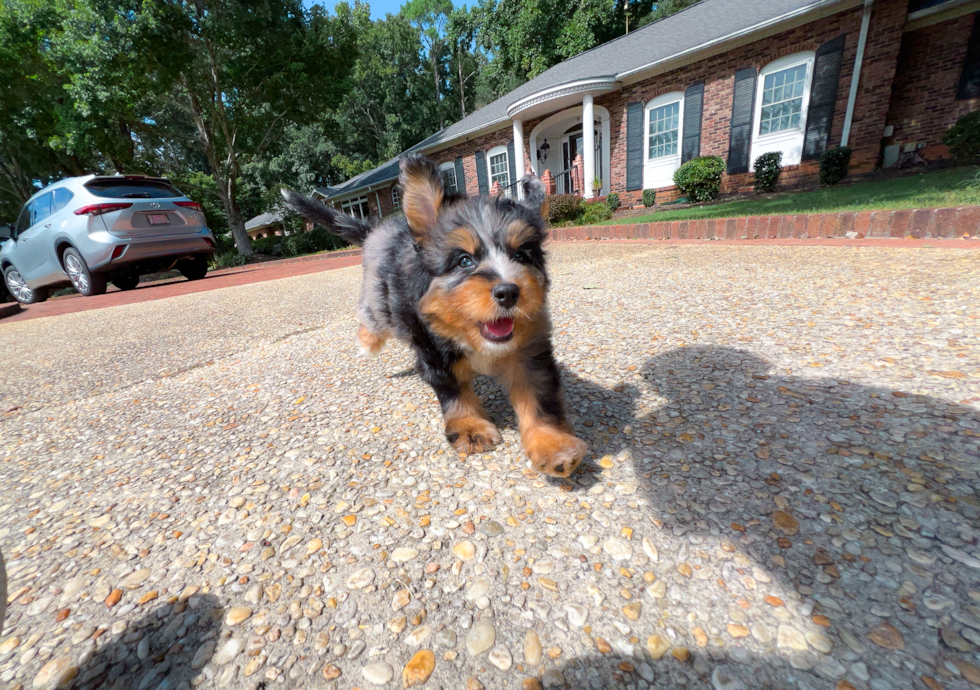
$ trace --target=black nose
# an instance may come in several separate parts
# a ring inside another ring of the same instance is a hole
[[[516,284],[508,283],[503,283],[495,286],[492,290],[492,294],[499,304],[505,308],[512,308],[517,302],[520,295],[520,288]]]

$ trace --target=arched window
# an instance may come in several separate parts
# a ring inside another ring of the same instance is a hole
[[[808,51],[781,58],[767,65],[760,71],[756,91],[753,134],[750,161],[753,170],[755,158],[764,153],[778,151],[782,153],[782,166],[797,165],[801,163],[815,54]]]
[[[646,104],[644,120],[644,188],[658,188],[673,185],[673,175],[681,163],[681,152],[683,137],[683,121],[684,93],[679,91],[664,94],[653,99]]]

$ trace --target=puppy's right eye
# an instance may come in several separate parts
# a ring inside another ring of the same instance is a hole
[[[464,254],[457,259],[454,266],[461,268],[471,268],[474,264],[472,257]]]

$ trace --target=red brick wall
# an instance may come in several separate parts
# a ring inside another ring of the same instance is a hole
[[[976,15],[966,15],[905,34],[901,46],[897,74],[892,88],[887,124],[895,126],[893,136],[885,140],[885,144],[925,143],[927,147],[919,152],[927,158],[948,157],[948,149],[941,142],[943,133],[960,117],[980,108],[980,99],[956,100],[956,93],[969,38]]]
[[[619,192],[624,205],[640,202],[642,192],[625,192],[626,108],[629,102],[646,102],[663,93],[682,90],[702,79],[705,86],[700,155],[715,155],[727,159],[730,134],[730,120],[735,70],[751,66],[759,70],[775,59],[798,52],[812,50],[843,33],[846,37],[834,119],[829,144],[834,146],[840,143],[860,26],[862,9],[856,8],[631,85],[595,100],[610,111],[612,191]],[[849,143],[855,150],[851,169],[854,174],[870,173],[877,162],[906,10],[905,0],[881,0],[874,8]],[[785,168],[780,185],[787,186],[816,181],[817,161],[803,161],[802,165]],[[732,192],[752,184],[752,173],[724,177],[723,192]],[[678,196],[672,187],[658,194],[658,200],[666,201]]]

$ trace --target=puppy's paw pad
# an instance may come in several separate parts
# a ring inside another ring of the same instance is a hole
[[[562,431],[551,429],[544,429],[534,433],[527,445],[527,451],[534,469],[544,474],[557,477],[569,477],[580,464],[588,448],[585,442],[570,434]]]
[[[502,440],[500,435],[493,423],[478,417],[468,417],[449,421],[446,425],[446,437],[457,451],[465,454],[478,453],[492,448]]]

